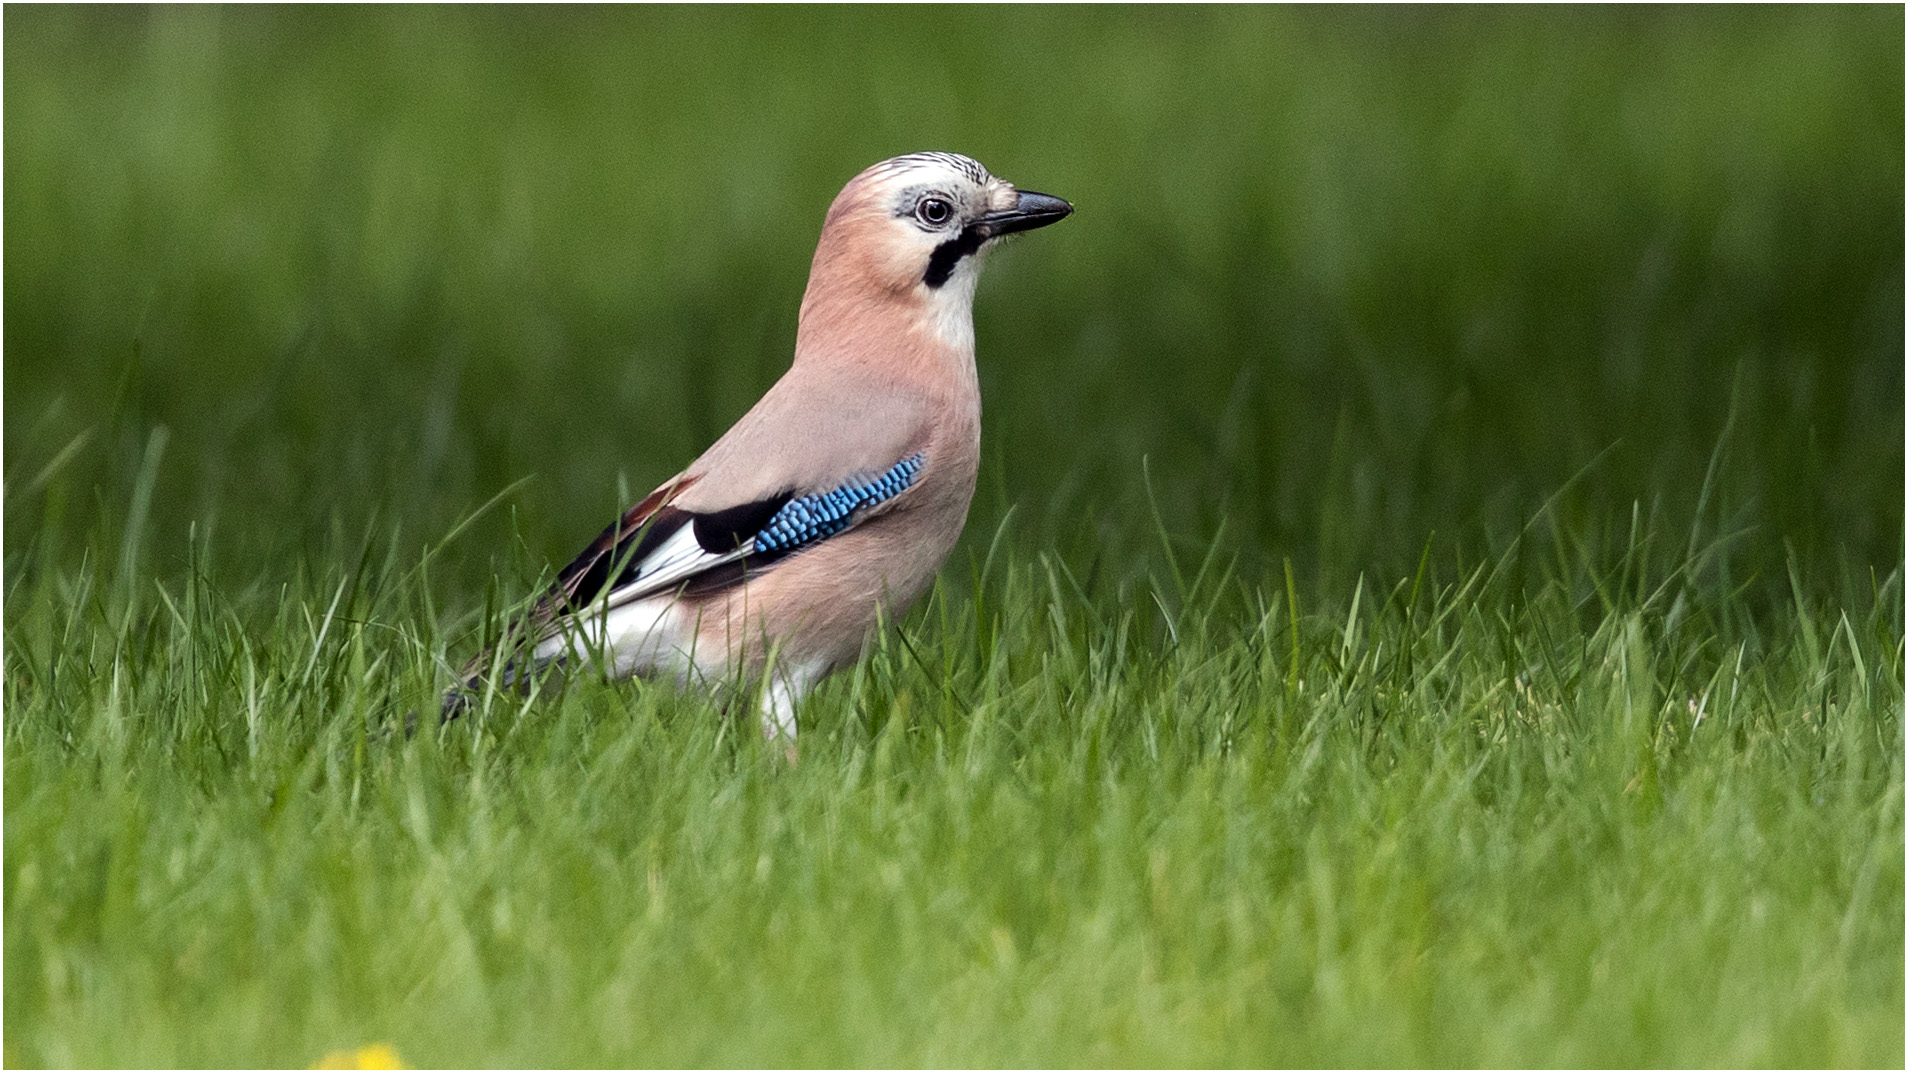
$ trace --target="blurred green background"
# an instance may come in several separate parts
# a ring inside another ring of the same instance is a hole
[[[1147,481],[1169,530],[1193,549],[1220,538],[1253,577],[1291,557],[1304,578],[1347,589],[1360,570],[1396,578],[1429,546],[1440,562],[1501,550],[1554,494],[1557,521],[1623,543],[1634,517],[1674,558],[1691,532],[1724,542],[1726,579],[1782,582],[1786,541],[1810,582],[1889,571],[1903,553],[1903,11],[1886,7],[1793,9],[541,9],[9,8],[5,14],[5,544],[14,572],[140,547],[160,576],[180,571],[193,525],[223,568],[267,580],[372,528],[420,549],[514,480],[535,476],[438,563],[437,583],[456,601],[499,574],[521,589],[576,550],[619,506],[688,462],[782,372],[822,211],[845,179],[878,158],[930,147],[968,152],[1011,181],[1073,199],[1078,215],[993,259],[977,304],[987,464],[966,540],[983,548],[1012,507],[1014,546],[1055,549],[1104,578],[1131,577],[1157,549]],[[150,501],[134,502],[142,466],[155,475]]]
[[[1902,1064],[1903,8],[6,8],[4,19],[6,1065],[293,1065],[373,1039],[434,1064],[1588,1066]],[[976,303],[986,438],[981,492],[944,587],[809,701],[793,772],[698,696],[588,682],[406,739],[382,731],[435,693],[489,624],[633,499],[692,459],[786,368],[815,233],[840,184],[871,161],[928,147],[969,152],[1008,179],[1074,200],[1078,214],[993,256]]]

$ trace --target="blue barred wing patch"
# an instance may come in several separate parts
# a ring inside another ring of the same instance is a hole
[[[856,511],[891,499],[912,485],[924,464],[924,454],[917,453],[902,460],[876,478],[846,484],[829,492],[799,497],[786,503],[753,538],[753,550],[758,553],[788,551],[832,536],[848,528]]]

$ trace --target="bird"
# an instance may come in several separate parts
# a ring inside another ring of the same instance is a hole
[[[442,702],[445,721],[471,706],[488,680],[519,688],[543,674],[594,661],[613,677],[671,677],[720,689],[755,688],[762,736],[796,760],[797,710],[804,696],[830,673],[855,663],[882,619],[895,619],[926,591],[963,529],[978,474],[981,407],[973,324],[973,297],[987,252],[1008,236],[1057,223],[1074,212],[1066,199],[1015,187],[967,155],[921,151],[884,160],[861,171],[844,186],[825,214],[802,301],[791,365],[754,405],[694,461],[629,508],[567,565],[521,620],[462,669]]]

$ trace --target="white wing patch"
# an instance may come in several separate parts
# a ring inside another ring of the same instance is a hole
[[[608,592],[605,606],[613,608],[666,591],[709,569],[741,559],[754,549],[753,538],[730,552],[711,553],[702,548],[696,538],[693,522],[683,525],[636,565],[636,576]]]

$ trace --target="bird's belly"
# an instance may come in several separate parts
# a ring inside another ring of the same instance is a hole
[[[757,671],[772,649],[780,660],[793,660],[827,669],[855,660],[867,636],[884,614],[890,621],[902,615],[930,584],[960,530],[902,524],[886,527],[882,518],[785,559],[729,591],[698,600],[694,613],[700,621],[698,651],[723,651],[729,663]]]

